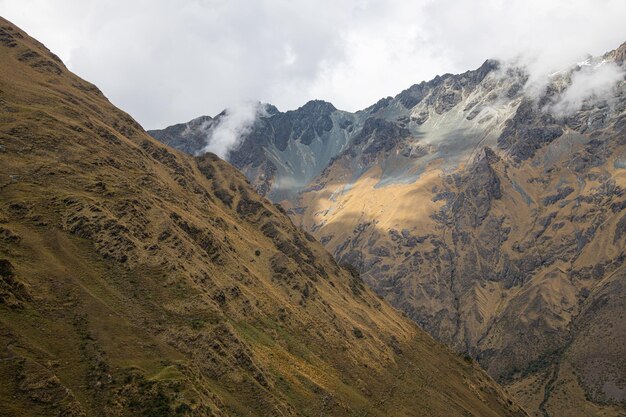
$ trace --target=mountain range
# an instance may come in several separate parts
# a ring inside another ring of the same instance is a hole
[[[523,66],[489,59],[477,69],[454,75],[449,73],[421,83],[354,113],[339,110],[326,101],[310,101],[297,110],[282,112],[272,105],[262,105],[226,155],[227,161],[242,171],[258,193],[283,206],[294,222],[319,240],[340,264],[350,265],[379,294],[439,340],[480,363],[492,377],[505,386],[533,416],[623,416],[626,412],[626,273],[624,269],[626,229],[626,121],[625,44],[602,56],[592,57],[539,80]],[[191,154],[200,154],[208,148],[233,111],[228,109],[213,118],[207,116],[149,133],[161,142]]]
[[[0,416],[523,416],[528,415],[471,358],[463,357],[438,342],[367,287],[356,269],[339,265],[314,237],[294,225],[283,208],[260,196],[239,171],[210,153],[195,158],[156,142],[131,117],[111,104],[97,87],[72,74],[55,55],[10,22],[0,18],[0,335]]]

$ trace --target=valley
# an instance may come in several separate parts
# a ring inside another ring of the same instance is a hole
[[[339,110],[329,103],[313,100],[298,109],[284,113],[268,104],[265,109],[226,159],[244,173],[257,191],[286,208],[293,221],[317,238],[340,264],[353,265],[369,286],[440,341],[478,361],[494,379],[504,385],[533,416],[623,416],[626,391],[626,353],[624,248],[626,165],[626,83],[621,78],[605,97],[590,96],[573,106],[570,87],[608,66],[624,69],[626,45],[553,74],[540,95],[533,90],[524,68],[489,59],[475,70],[456,75],[446,74],[415,85],[354,114]],[[192,123],[149,133],[161,142],[193,154],[207,145],[229,109],[194,130]]]
[[[356,269],[340,266],[313,236],[295,226],[283,208],[257,194],[243,174],[211,153],[194,157],[168,147],[151,138],[133,118],[110,103],[98,88],[70,72],[58,57],[11,22],[0,19],[0,311],[0,416],[433,416],[526,416],[524,409],[473,361],[461,356],[435,340],[367,287]]]

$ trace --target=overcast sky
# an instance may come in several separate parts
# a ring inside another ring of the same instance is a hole
[[[486,58],[510,59],[522,53],[525,62],[537,71],[550,72],[582,59],[587,52],[596,55],[616,47],[626,40],[626,0],[310,0],[114,0],[100,1],[78,0],[0,0],[0,14],[37,38],[63,59],[72,71],[99,86],[112,102],[131,114],[146,128],[158,128],[206,114],[215,115],[225,108],[249,100],[258,100],[274,104],[281,110],[293,109],[314,98],[331,101],[338,108],[352,111],[366,107],[384,96],[394,95],[413,84],[447,72],[455,73],[478,67]]]

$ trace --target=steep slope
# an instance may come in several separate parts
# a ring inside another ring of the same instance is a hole
[[[442,346],[365,287],[356,272],[341,268],[310,235],[297,230],[283,211],[258,195],[235,169],[208,153],[196,159],[169,149],[149,137],[133,119],[110,104],[97,88],[70,73],[54,54],[6,20],[0,20],[0,260],[0,416],[169,416],[173,415],[220,416],[346,416],[357,415],[380,416],[525,416],[487,375],[477,367]]]
[[[294,220],[315,235],[340,262],[354,265],[369,284],[438,339],[478,359],[493,377],[510,386],[526,406],[538,416],[624,415],[626,395],[626,327],[623,320],[626,289],[624,266],[626,151],[626,86],[622,79],[605,98],[592,97],[574,109],[567,100],[570,86],[610,66],[623,68],[626,44],[617,49],[553,75],[546,91],[538,96],[529,94],[526,71],[487,60],[479,69],[454,76],[449,74],[418,84],[351,116],[352,124],[345,128],[347,139],[322,171],[285,204]],[[251,150],[257,127],[273,117],[261,118],[236,152]],[[258,178],[232,154],[229,159],[259,185]]]

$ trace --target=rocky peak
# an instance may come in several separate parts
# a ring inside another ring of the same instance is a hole
[[[303,113],[308,113],[318,115],[327,115],[332,113],[337,110],[334,105],[328,102],[321,100],[311,100],[296,110],[294,112]]]
[[[427,97],[430,97],[431,103],[442,102],[446,103],[446,98],[440,99],[441,96],[447,96],[452,106],[456,104],[460,101],[460,95],[457,93],[463,88],[472,89],[482,82],[487,75],[494,70],[498,69],[500,65],[498,61],[491,59],[487,59],[477,70],[471,70],[461,74],[450,74],[438,75],[429,81],[425,81],[414,85],[398,94],[396,98],[405,108],[410,109],[414,107]],[[439,113],[449,110],[450,105],[445,105],[439,108]]]
[[[463,75],[467,75],[471,80],[473,84],[477,84],[483,81],[486,76],[493,71],[500,68],[500,62],[494,59],[488,59],[477,69],[472,71],[468,71]]]
[[[189,122],[185,124],[191,128],[194,128],[202,125],[213,120],[214,119],[210,116],[203,115],[189,121]]]
[[[264,108],[266,113],[270,116],[280,113],[280,112],[277,107],[269,103],[264,103]]]
[[[622,65],[626,59],[626,42],[624,42],[617,48],[605,54],[605,59],[610,59],[614,61],[619,65]]]

